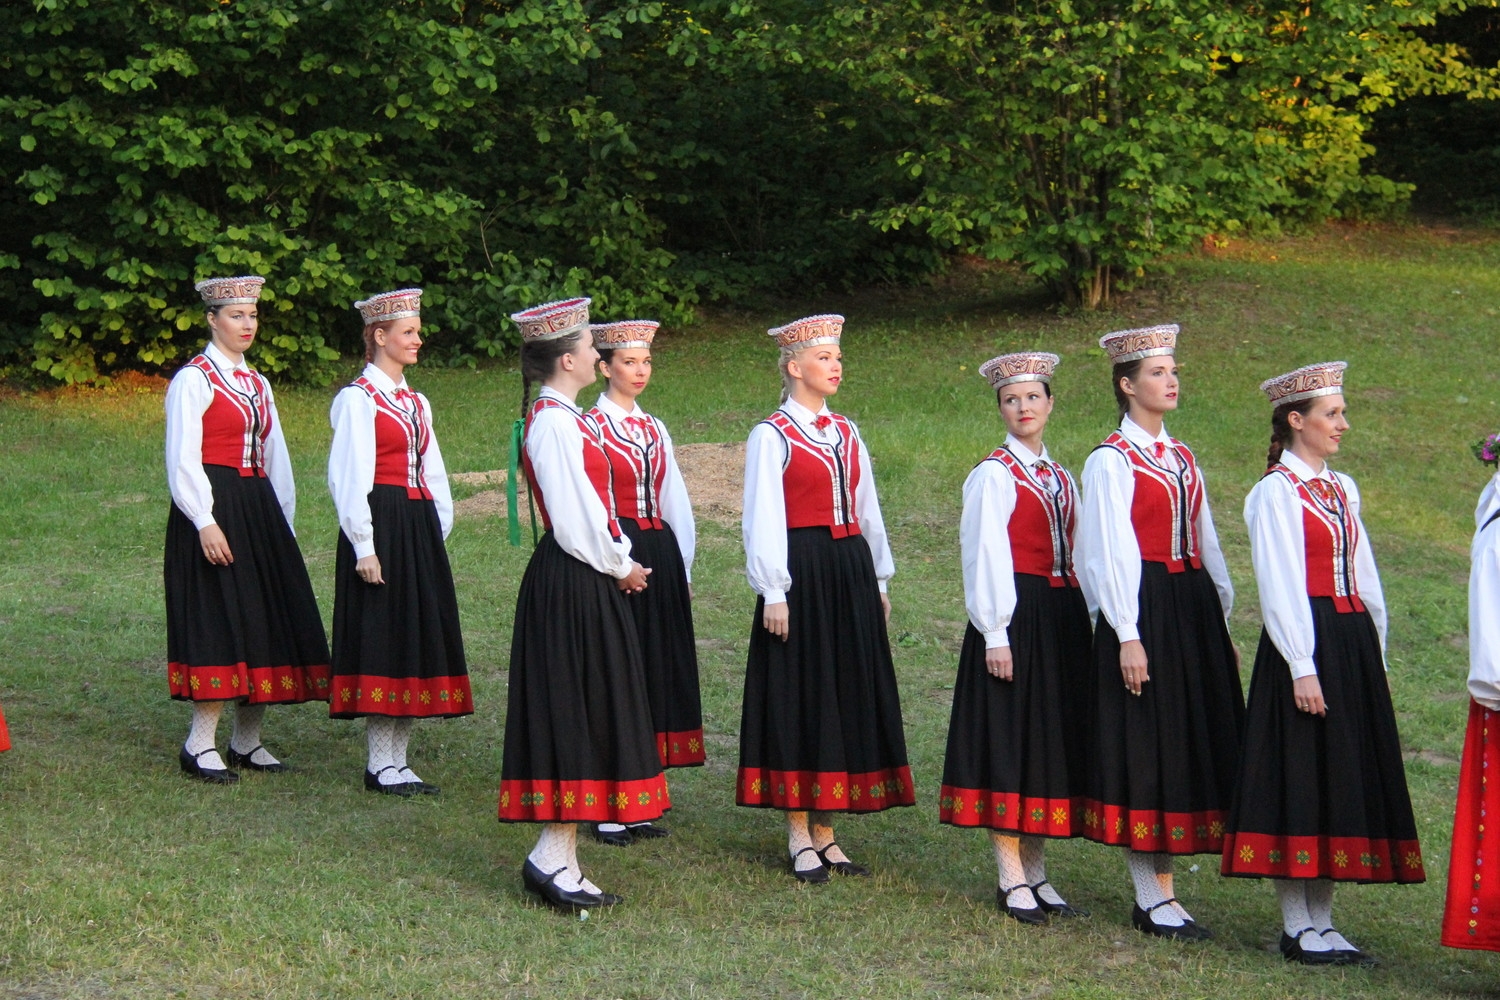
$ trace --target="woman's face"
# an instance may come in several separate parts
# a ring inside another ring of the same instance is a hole
[[[376,330],[374,337],[377,350],[389,360],[404,367],[416,363],[423,341],[420,335],[421,323],[419,317],[410,317],[405,319],[394,321]]]
[[[1039,441],[1053,407],[1053,399],[1049,396],[1043,383],[1039,381],[1028,381],[1005,385],[999,391],[999,408],[1007,429],[1013,436],[1024,442]]]
[[[233,355],[244,354],[253,343],[258,329],[258,316],[257,305],[236,303],[220,307],[216,312],[210,311],[207,315],[213,343],[226,353]]]
[[[1300,452],[1316,458],[1327,459],[1338,452],[1342,435],[1350,426],[1346,416],[1346,404],[1343,394],[1334,394],[1315,398],[1306,414],[1293,412],[1288,415],[1288,422],[1294,433],[1294,444]]]
[[[1126,393],[1136,405],[1148,412],[1160,415],[1175,410],[1178,405],[1179,380],[1177,363],[1172,355],[1148,357],[1144,359],[1135,379],[1122,379],[1122,385]]]
[[[580,389],[593,383],[597,379],[599,355],[586,328],[578,337],[578,341],[575,347],[558,358],[556,371],[576,389]]]
[[[797,353],[788,363],[788,373],[792,378],[801,382],[804,388],[825,397],[836,394],[842,377],[842,354],[839,346],[830,344],[810,348]]]
[[[649,349],[626,349],[615,351],[609,361],[600,361],[600,367],[609,384],[610,391],[633,400],[647,387],[652,375],[652,357]]]

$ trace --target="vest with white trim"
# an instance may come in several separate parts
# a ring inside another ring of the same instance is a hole
[[[563,408],[575,420],[582,437],[582,460],[586,476],[604,507],[608,517],[608,526],[611,536],[617,539],[621,537],[621,530],[614,510],[610,463],[602,443],[598,424],[586,414],[578,413],[552,397],[543,396],[534,401],[526,418],[526,430],[528,434],[533,419],[546,408]],[[521,451],[523,466],[545,529],[550,531],[552,526],[541,487],[536,479],[528,451],[523,447]]]
[[[1016,486],[1016,504],[1007,525],[1014,572],[1046,578],[1052,587],[1078,587],[1072,563],[1072,543],[1076,522],[1075,496],[1076,488],[1071,476],[1059,464],[1047,462],[1028,467],[1003,445],[985,460],[995,461],[1009,471]]]
[[[1282,476],[1295,490],[1302,509],[1307,589],[1308,596],[1332,598],[1337,613],[1364,612],[1365,606],[1359,596],[1355,575],[1354,554],[1358,542],[1359,528],[1349,504],[1347,494],[1337,477],[1302,480],[1288,466],[1277,463],[1266,473]]]
[[[208,465],[226,466],[238,470],[241,477],[264,477],[264,447],[271,430],[272,417],[268,384],[258,372],[233,369],[227,376],[208,356],[200,354],[187,363],[202,372],[213,390],[212,402],[202,416],[202,463]]]
[[[835,539],[862,533],[854,503],[860,477],[859,440],[850,421],[841,415],[832,414],[828,417],[833,439],[827,442],[808,434],[784,410],[778,410],[763,422],[776,430],[783,440],[786,451],[782,477],[787,528],[827,527]]]
[[[617,419],[596,406],[586,414],[598,428],[601,442],[609,462],[616,517],[632,519],[641,528],[662,529],[660,504],[667,468],[665,436],[656,418],[646,415]]]
[[[402,388],[388,394],[363,375],[350,384],[364,391],[373,401],[375,408],[374,424],[376,447],[374,484],[405,487],[409,499],[433,499],[426,483],[422,459],[431,442],[431,428],[420,397],[414,392]],[[403,405],[406,400],[410,402],[410,410]]]
[[[1196,521],[1204,501],[1204,489],[1201,476],[1192,453],[1176,439],[1172,439],[1159,458],[1154,457],[1116,430],[1095,449],[1110,448],[1123,456],[1134,474],[1131,521],[1143,561],[1161,563],[1172,574],[1202,567]]]

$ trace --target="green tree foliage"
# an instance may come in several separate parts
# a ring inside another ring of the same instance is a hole
[[[922,188],[915,199],[886,199],[871,215],[879,226],[919,226],[946,245],[1023,264],[1071,305],[1095,306],[1108,297],[1112,280],[1208,234],[1274,225],[1287,218],[1326,218],[1402,197],[1405,189],[1380,177],[1361,175],[1359,162],[1372,151],[1362,138],[1372,112],[1411,94],[1486,90],[1493,76],[1466,65],[1459,47],[1427,41],[1413,29],[1465,4],[1443,0],[1328,0],[1233,4],[1210,0],[878,0],[837,5],[820,21],[813,45],[831,71],[903,108],[914,140],[894,155]]]
[[[953,248],[1022,263],[1067,301],[1091,306],[1106,298],[1111,281],[1205,233],[1343,213],[1402,196],[1404,187],[1360,173],[1367,115],[1408,93],[1479,90],[1489,78],[1464,65],[1459,48],[1411,32],[1457,2],[1228,4],[1197,0],[1017,3],[971,0],[680,0],[334,0],[21,0],[0,5],[0,228],[0,368],[63,381],[91,380],[121,367],[173,367],[197,349],[204,333],[190,285],[197,276],[250,271],[268,276],[258,365],[299,378],[328,378],[335,357],[358,348],[356,297],[407,284],[423,284],[432,349],[452,360],[504,351],[514,343],[506,312],[547,298],[587,292],[603,318],[646,315],[681,324],[701,300],[905,280],[935,271]]]

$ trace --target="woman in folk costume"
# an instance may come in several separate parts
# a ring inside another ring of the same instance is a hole
[[[659,324],[653,321],[625,321],[591,326],[607,387],[588,414],[598,428],[610,465],[613,500],[619,526],[630,540],[632,557],[651,571],[650,587],[630,600],[646,670],[646,685],[658,753],[663,767],[699,766],[705,762],[696,649],[691,607],[690,573],[695,547],[695,520],[670,436],[661,421],[643,411],[636,401],[652,379],[651,345]],[[635,838],[666,837],[666,828],[644,821],[633,824],[598,824],[594,831],[600,840],[614,846],[629,846]]]
[[[598,355],[589,332],[588,298],[577,298],[543,305],[512,315],[520,327],[525,427],[522,460],[545,531],[532,556],[519,588],[511,649],[508,703],[499,804],[499,820],[543,823],[540,836],[523,867],[523,887],[557,909],[571,909],[616,904],[621,897],[603,891],[582,875],[576,854],[578,822],[630,824],[657,819],[671,805],[653,735],[643,660],[629,601],[646,590],[649,571],[632,557],[632,544],[613,516],[609,461],[596,424],[574,402],[578,392],[596,380]],[[532,382],[543,383],[534,402],[531,398]]]
[[[785,810],[793,875],[802,882],[827,882],[830,874],[869,875],[869,868],[852,862],[835,841],[831,817],[838,812],[872,812],[915,803],[886,628],[890,608],[885,589],[894,569],[867,451],[852,421],[828,411],[825,399],[837,392],[842,377],[841,316],[820,314],[768,331],[779,346],[784,398],[781,407],[752,430],[747,443],[743,524],[748,580],[758,595],[749,648],[743,705],[737,799],[740,805]]]
[[[1220,852],[1237,766],[1244,707],[1235,651],[1226,626],[1233,592],[1210,512],[1202,473],[1192,453],[1165,431],[1164,416],[1177,408],[1180,383],[1174,355],[1179,327],[1165,325],[1108,334],[1099,341],[1113,363],[1112,382],[1122,422],[1086,460],[1075,563],[1091,608],[1099,609],[1094,638],[1096,708],[1091,731],[1089,787],[1085,797],[1084,834],[1102,843],[1124,847],[1135,890],[1132,924],[1144,934],[1194,940],[1211,936],[1175,898],[1173,875],[1176,855]]]
[[[211,338],[206,348],[174,374],[166,396],[166,467],[172,502],[167,528],[164,565],[170,691],[173,698],[194,703],[190,732],[178,758],[184,774],[221,785],[239,780],[231,766],[273,773],[285,767],[260,744],[265,706],[328,699],[329,657],[327,642],[309,578],[292,529],[296,495],[290,464],[270,384],[244,362],[258,330],[257,304],[264,278],[244,276],[200,281],[195,287],[206,305]],[[216,749],[217,726],[226,701],[237,703],[227,765]]]
[[[1284,918],[1280,949],[1285,959],[1306,964],[1374,964],[1333,928],[1332,903],[1334,882],[1421,882],[1425,879],[1385,669],[1386,607],[1371,548],[1360,517],[1360,494],[1352,479],[1327,467],[1348,427],[1343,389],[1344,362],[1309,365],[1261,384],[1274,409],[1267,473],[1246,497],[1245,513],[1264,623],[1250,687],[1243,758],[1222,855],[1222,874],[1274,878]]]
[[[452,575],[444,544],[453,522],[453,506],[444,463],[434,432],[431,406],[426,397],[409,389],[403,371],[417,361],[421,345],[421,289],[402,289],[354,303],[363,318],[367,365],[360,377],[336,394],[329,416],[334,430],[327,475],[341,527],[337,550],[330,717],[366,719],[368,758],[363,781],[368,790],[395,795],[438,794],[439,788],[422,780],[407,764],[407,750],[415,718],[466,716],[473,711]]]
[[[1093,670],[1087,608],[1073,572],[1072,549],[1079,495],[1074,479],[1048,454],[1042,437],[1053,406],[1051,379],[1059,357],[1045,353],[1019,353],[993,358],[979,369],[995,390],[998,408],[1008,431],[1005,443],[972,471],[964,485],[960,537],[968,623],[955,686],[940,802],[940,820],[956,826],[988,828],[999,866],[997,902],[1002,911],[1024,923],[1044,923],[1049,915],[1080,916],[1046,880],[1044,845],[1046,837],[1074,837],[1083,833],[1079,806],[1085,782],[1084,736]]]
[[[1495,834],[1486,835],[1486,821],[1500,814],[1500,784],[1489,783],[1492,765],[1500,775],[1500,631],[1500,474],[1497,470],[1481,492],[1475,514],[1476,531],[1472,542],[1469,587],[1469,641],[1470,663],[1468,685],[1471,701],[1455,813],[1446,903],[1442,925],[1441,944],[1456,948],[1500,951],[1500,855]],[[1487,438],[1474,448],[1481,461],[1493,467],[1500,463],[1500,433]]]

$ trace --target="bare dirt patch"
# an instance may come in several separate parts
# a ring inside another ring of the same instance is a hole
[[[744,443],[734,442],[677,445],[675,451],[693,506],[695,517],[729,525],[738,524],[742,508]],[[507,516],[506,469],[474,472],[449,473],[453,482],[465,485],[491,487],[455,503],[455,516],[461,518]],[[519,484],[518,507],[522,517],[529,516],[530,500],[523,484]]]

